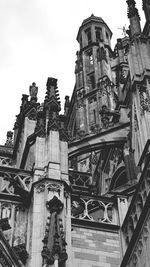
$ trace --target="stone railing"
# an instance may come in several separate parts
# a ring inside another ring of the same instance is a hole
[[[21,190],[26,190],[24,191],[30,192],[32,184],[32,177],[30,172],[18,172],[18,170],[13,168],[12,167],[9,171],[8,168],[5,171],[3,167],[4,166],[0,166],[0,193],[12,195],[14,195],[18,194],[18,189],[21,188]],[[13,171],[10,171],[11,170]]]
[[[103,201],[99,198],[100,199],[90,198],[84,198],[82,197],[79,199],[72,197],[72,206],[71,204],[72,217],[75,218],[79,219],[92,221],[104,223],[115,223],[115,221],[113,217],[113,202],[109,202],[104,200]]]
[[[79,224],[82,220],[82,224],[86,223],[87,221],[92,223],[93,222],[102,224],[113,225],[118,225],[117,212],[115,203],[115,199],[104,197],[98,196],[94,189],[92,185],[92,175],[89,173],[81,172],[70,170],[69,173],[69,177],[72,188],[71,203],[71,215],[73,220],[77,220]]]

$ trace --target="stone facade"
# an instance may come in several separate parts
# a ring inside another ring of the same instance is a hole
[[[118,39],[113,51],[111,47],[112,32],[102,18],[92,15],[84,20],[78,31],[77,38],[79,46],[75,68],[76,83],[71,99],[67,96],[65,98],[64,115],[59,115],[61,110],[56,78],[48,78],[46,85],[46,95],[43,103],[38,103],[38,87],[34,82],[29,87],[29,95],[22,95],[20,111],[16,118],[14,132],[8,131],[5,145],[0,147],[0,266],[4,267],[35,267],[120,267],[149,267],[150,231],[150,211],[149,207],[150,197],[150,89],[150,5],[148,0],[143,0],[143,9],[145,13],[146,21],[143,31],[140,25],[140,19],[135,0],[127,0],[130,25],[123,38]]]

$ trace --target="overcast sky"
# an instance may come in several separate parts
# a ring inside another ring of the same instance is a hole
[[[64,95],[71,95],[75,82],[74,70],[76,57],[76,52],[78,49],[78,45],[76,38],[78,30],[83,20],[93,14],[102,17],[108,25],[113,33],[112,44],[112,49],[117,38],[123,37],[122,31],[118,29],[124,26],[128,27],[129,23],[127,17],[127,7],[126,0],[46,0],[0,0],[0,91],[1,95],[0,114],[0,144],[4,144],[6,139],[6,134],[8,130],[12,130],[15,122],[15,117],[19,112],[22,94],[29,94],[29,86],[35,81],[39,89],[38,94],[38,101],[43,102],[45,95],[47,77],[53,77],[58,79],[58,84],[61,100],[63,103]],[[136,0],[142,21],[142,26],[144,23],[144,15],[142,9],[142,0]]]

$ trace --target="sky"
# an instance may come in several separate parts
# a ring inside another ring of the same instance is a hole
[[[76,38],[78,30],[83,20],[92,14],[102,17],[113,33],[112,42],[112,49],[114,46],[117,38],[123,37],[122,30],[118,29],[124,26],[128,29],[129,22],[127,16],[127,7],[126,0],[45,0],[0,0],[0,94],[1,98],[0,105],[0,145],[5,144],[7,131],[13,130],[15,117],[19,112],[22,94],[29,94],[29,87],[34,81],[38,87],[38,101],[43,103],[45,95],[47,78],[53,77],[58,79],[58,87],[62,104],[62,114],[64,109],[63,106],[65,94],[71,96],[75,82],[75,77],[74,73],[76,56],[76,52],[79,48]],[[142,0],[136,0],[141,18],[141,24],[144,25],[144,14],[142,10]]]

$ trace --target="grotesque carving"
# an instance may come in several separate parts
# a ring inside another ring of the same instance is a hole
[[[8,131],[7,134],[7,139],[5,145],[8,146],[13,146],[13,140],[12,142],[13,132],[12,131]]]

